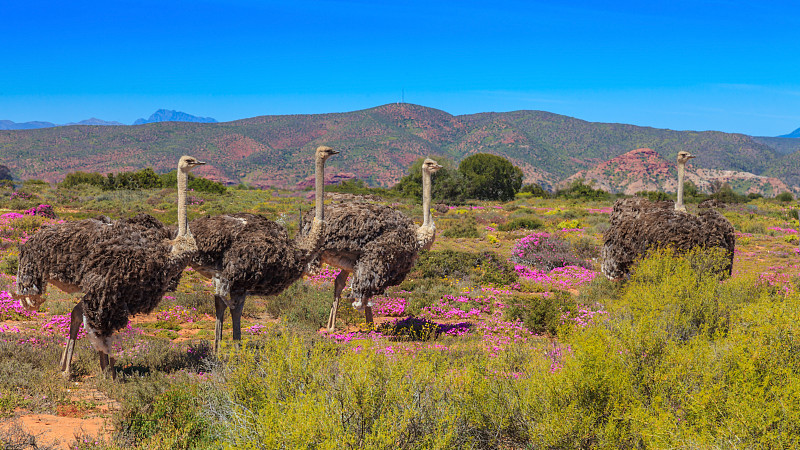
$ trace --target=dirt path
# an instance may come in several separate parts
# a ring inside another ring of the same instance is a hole
[[[89,439],[93,442],[110,440],[114,430],[111,420],[112,414],[119,409],[121,405],[98,390],[84,387],[84,383],[78,382],[71,391],[70,399],[73,403],[61,404],[56,407],[56,414],[35,413],[30,411],[19,409],[15,412],[14,417],[0,421],[0,429],[4,434],[16,430],[35,437],[35,444],[39,446],[46,446],[66,450],[75,445],[78,440]]]

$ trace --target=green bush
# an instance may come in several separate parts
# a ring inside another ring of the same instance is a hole
[[[572,247],[577,257],[586,260],[599,257],[600,255],[600,246],[591,238],[587,236],[581,236],[571,241]]]
[[[452,220],[449,221],[450,226],[443,231],[442,236],[452,238],[474,238],[481,237],[477,229],[477,224],[476,219],[472,216],[468,216],[462,219]]]
[[[517,280],[517,275],[512,266],[503,258],[494,252],[473,253],[449,250],[431,251],[422,252],[416,263],[412,273],[415,278],[426,278],[439,279],[444,278],[468,280],[478,284],[496,284],[501,285],[513,283]]]
[[[593,189],[590,185],[584,184],[583,180],[575,180],[569,187],[556,192],[555,196],[560,198],[581,200],[588,201],[601,201],[610,199],[611,195],[607,192],[601,189]]]
[[[543,223],[539,220],[535,218],[523,217],[517,217],[497,227],[501,231],[511,231],[519,229],[535,230],[543,227]]]
[[[0,261],[0,272],[12,276],[16,276],[18,269],[18,252],[8,252]]]
[[[783,202],[785,203],[790,202],[794,200],[794,196],[792,193],[788,192],[784,192],[780,194],[779,194],[775,197],[777,201]]]
[[[76,187],[82,184],[93,186],[103,187],[105,184],[106,178],[99,173],[95,172],[89,173],[78,171],[79,172],[68,173],[63,182],[59,184],[59,187],[64,188],[71,188]]]
[[[224,194],[228,191],[223,184],[200,177],[196,177],[193,173],[188,173],[188,188],[195,191],[219,194]],[[156,187],[171,188],[177,188],[177,170],[172,171],[161,175],[159,177],[161,184]]]
[[[204,402],[200,395],[198,385],[182,383],[172,387],[148,401],[126,404],[117,425],[122,435],[145,448],[184,449],[211,448],[215,438],[215,425],[205,415],[202,409]]]
[[[550,192],[546,190],[536,183],[529,184],[523,185],[519,191],[519,193],[529,193],[532,197],[545,198],[550,198],[551,196]]]
[[[561,291],[554,291],[535,296],[515,296],[509,302],[504,314],[508,321],[519,320],[531,331],[538,334],[547,334],[554,337],[562,325],[565,317],[571,316],[577,309],[576,301],[570,293]]]
[[[294,326],[315,331],[326,325],[332,304],[333,298],[333,286],[323,289],[308,285],[299,280],[278,295],[266,297],[266,310],[271,316],[281,318],[281,320]],[[343,300],[339,310],[346,309],[348,305],[346,300]]]
[[[432,176],[432,198],[434,202],[454,205],[463,204],[466,198],[465,183],[463,176],[455,169],[452,160],[446,157],[435,156],[431,158],[443,167]],[[396,185],[391,188],[392,193],[396,191],[399,195],[421,201],[422,195],[422,177],[421,168],[425,158],[418,158],[411,166],[408,173]]]
[[[711,195],[711,197],[719,201],[726,203],[746,203],[751,200],[748,196],[742,195],[735,192],[728,183],[724,183],[718,190]]]
[[[645,197],[652,202],[667,201],[673,199],[670,195],[665,192],[661,191],[642,191],[635,194],[638,196]]]
[[[484,153],[478,153],[465,158],[459,165],[458,171],[464,177],[466,194],[468,198],[487,200],[493,200],[508,201],[512,200],[521,187],[523,175],[522,170],[512,165],[510,161],[500,156]]]
[[[361,348],[370,346],[369,340],[361,341],[357,349],[346,351],[326,340],[307,340],[291,334],[264,341],[260,348],[245,348],[233,354],[220,375],[217,390],[225,393],[225,403],[216,406],[221,427],[226,432],[225,441],[231,447],[244,449],[267,448],[396,448],[419,449],[472,448],[525,448],[530,444],[526,428],[528,421],[520,415],[520,403],[511,403],[515,389],[508,380],[498,380],[487,368],[487,358],[480,352],[446,353],[421,349],[413,358],[387,356],[376,351],[383,347]],[[524,355],[524,364],[532,357],[541,362],[539,355]]]
[[[110,173],[105,177],[97,172],[91,173],[80,172],[69,173],[59,187],[66,189],[84,185],[96,186],[106,190],[134,190],[168,188],[175,188],[177,184],[177,169],[162,175],[156,174],[150,167],[133,172]],[[223,194],[227,191],[224,185],[189,173],[188,177],[189,181],[188,188],[195,191],[219,194]]]

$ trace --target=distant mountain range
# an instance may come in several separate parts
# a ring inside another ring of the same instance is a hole
[[[777,137],[790,138],[800,138],[800,128],[797,129],[793,131],[793,132],[786,135],[779,136]]]
[[[217,120],[209,117],[201,117],[195,116],[182,112],[173,110],[159,109],[147,119],[137,119],[132,125],[139,125],[157,122],[185,122],[208,123],[217,123]]]
[[[122,126],[126,124],[114,121],[106,121],[95,118],[91,118],[77,122],[72,122],[60,125],[49,122],[35,121],[30,122],[18,123],[8,120],[0,120],[0,130],[24,130],[57,127],[60,126],[85,125],[108,126]],[[149,123],[170,121],[181,122],[216,123],[215,119],[207,117],[200,117],[191,115],[183,112],[163,109],[159,109],[147,119],[137,119],[132,125],[140,125]]]
[[[551,190],[576,175],[606,183],[614,191],[628,191],[641,177],[624,173],[634,167],[624,161],[639,158],[650,159],[654,168],[672,170],[678,150],[688,150],[699,156],[691,162],[691,171],[705,177],[729,177],[732,187],[739,192],[758,191],[769,196],[784,188],[778,182],[800,193],[800,140],[792,138],[761,138],[721,132],[678,131],[611,123],[595,123],[542,111],[521,111],[453,116],[437,109],[402,103],[343,113],[304,115],[263,116],[223,123],[156,122],[141,126],[105,127],[76,126],[20,131],[0,131],[0,164],[6,164],[18,179],[38,178],[56,182],[72,171],[114,172],[152,167],[159,172],[171,171],[182,154],[190,154],[210,162],[195,173],[227,183],[243,182],[264,187],[302,188],[313,171],[313,149],[324,143],[343,152],[328,161],[329,179],[359,178],[374,186],[391,186],[404,176],[413,160],[430,154],[457,162],[474,153],[485,152],[504,156],[523,170],[526,182],[536,182]],[[657,176],[644,187],[669,188],[670,173]],[[602,165],[637,149],[653,149],[646,155],[635,155]],[[763,182],[755,176],[778,179]]]

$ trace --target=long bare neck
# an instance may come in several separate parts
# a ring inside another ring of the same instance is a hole
[[[188,174],[179,169],[177,173],[178,204],[178,236],[184,236],[189,234],[187,210],[187,203],[186,199],[188,184]]]
[[[324,158],[317,158],[315,166],[315,216],[311,224],[311,228],[308,234],[303,236],[298,235],[296,243],[298,249],[302,252],[305,259],[310,259],[317,253],[322,246],[325,238],[324,233]]]
[[[186,197],[188,184],[188,174],[179,169],[177,175],[178,199],[178,233],[175,239],[172,240],[171,247],[172,245],[171,254],[177,263],[184,263],[187,256],[197,252],[197,247],[195,239],[191,233],[188,226],[187,207]]]
[[[324,158],[316,158],[315,169],[315,219],[321,222],[324,218]]]
[[[432,222],[430,210],[431,208],[431,174],[423,169],[422,175],[423,195],[422,201],[423,205],[423,227],[430,227]]]
[[[423,170],[422,176],[423,178],[423,224],[416,229],[417,243],[420,249],[429,250],[433,245],[435,238],[435,229],[431,215],[430,209],[431,199],[431,174],[428,172]]]
[[[681,211],[685,211],[686,209],[683,202],[684,187],[685,167],[685,162],[678,162],[678,176],[677,197],[677,201],[675,205],[675,209]]]

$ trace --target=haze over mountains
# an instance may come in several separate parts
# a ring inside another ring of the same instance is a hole
[[[172,170],[179,155],[190,154],[209,161],[209,165],[197,170],[198,174],[228,183],[246,182],[259,186],[297,188],[313,173],[313,148],[323,143],[343,151],[329,162],[331,176],[337,179],[359,178],[374,186],[390,186],[397,182],[416,158],[433,155],[459,162],[468,155],[485,151],[505,157],[523,170],[526,182],[536,182],[551,190],[580,173],[613,191],[626,191],[642,177],[630,176],[639,165],[631,164],[642,152],[614,160],[634,150],[651,149],[645,156],[662,169],[671,170],[678,150],[688,150],[698,155],[689,168],[703,180],[714,178],[729,182],[738,192],[759,192],[772,196],[787,188],[800,193],[800,138],[759,138],[740,134],[670,130],[622,124],[588,122],[543,111],[520,111],[453,116],[443,111],[416,105],[402,103],[343,113],[304,115],[261,116],[225,123],[157,122],[136,126],[76,126],[0,132],[0,163],[8,166],[18,179],[39,178],[52,182],[62,180],[67,173],[80,170],[104,173],[152,167],[160,173]],[[652,185],[670,187],[666,180],[671,174],[653,178]]]
[[[114,126],[122,126],[126,124],[115,121],[107,121],[95,118],[91,118],[77,122],[72,122],[60,125],[49,122],[37,121],[18,123],[8,120],[0,120],[0,130],[38,129],[62,126],[81,125]],[[159,109],[147,119],[141,118],[134,121],[133,125],[139,125],[148,123],[169,121],[207,123],[217,123],[215,119],[208,117],[200,117],[174,110]]]

